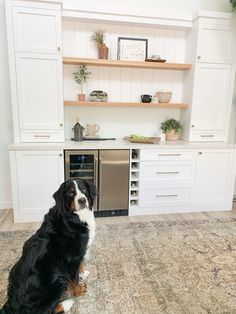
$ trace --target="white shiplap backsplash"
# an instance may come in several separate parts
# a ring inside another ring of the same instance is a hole
[[[185,63],[185,49],[186,31],[182,30],[177,30],[157,29],[149,27],[141,27],[127,26],[112,24],[104,24],[93,22],[63,21],[63,55],[67,56],[91,58],[97,58],[97,48],[90,40],[91,34],[98,29],[104,29],[106,32],[105,42],[109,48],[109,58],[117,60],[117,49],[118,37],[148,38],[148,54],[149,58],[152,54],[158,54],[169,62]],[[145,94],[149,94],[154,95],[156,91],[172,91],[173,94],[171,102],[182,102],[182,86],[184,73],[180,71],[171,71],[121,68],[99,67],[89,67],[89,71],[92,73],[88,82],[84,87],[84,91],[88,100],[90,93],[94,90],[102,90],[107,92],[109,101],[120,102],[136,102],[140,101],[140,95]],[[132,133],[136,133],[142,135],[150,136],[159,134],[159,124],[167,117],[172,117],[179,119],[180,113],[180,109],[162,109],[126,107],[128,108],[95,108],[65,107],[66,138],[71,138],[71,127],[74,125],[76,116],[80,116],[81,123],[85,125],[91,122],[95,122],[99,124],[101,128],[99,134],[102,136],[111,136],[119,138]],[[71,65],[64,65],[64,100],[77,100],[78,88],[77,84],[74,82],[72,73],[79,67]]]

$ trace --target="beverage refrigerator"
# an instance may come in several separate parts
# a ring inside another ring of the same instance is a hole
[[[65,180],[76,178],[85,179],[95,184],[97,191],[97,197],[95,202],[94,211],[95,216],[111,216],[128,215],[129,182],[129,171],[130,155],[129,150],[107,150],[65,150]]]

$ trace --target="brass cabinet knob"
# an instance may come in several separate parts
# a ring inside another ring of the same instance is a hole
[[[197,56],[197,60],[200,60],[201,58],[201,56]]]
[[[62,157],[62,154],[59,154],[60,157]]]
[[[60,123],[61,128],[63,125],[63,123]]]
[[[61,47],[58,46],[57,49],[59,51],[61,51]]]
[[[204,154],[202,152],[198,152],[199,156],[200,155]]]
[[[191,125],[192,128],[196,127],[194,126],[196,125]]]

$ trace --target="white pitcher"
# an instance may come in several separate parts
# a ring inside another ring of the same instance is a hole
[[[97,124],[87,124],[86,128],[87,134],[87,136],[91,136],[91,137],[96,135],[100,129],[100,126]]]

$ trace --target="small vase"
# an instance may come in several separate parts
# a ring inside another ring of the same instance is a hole
[[[78,100],[81,101],[85,101],[85,94],[78,94]]]
[[[99,46],[98,47],[98,55],[99,59],[108,59],[109,48],[104,44],[103,44]]]
[[[172,141],[176,141],[180,139],[180,135],[179,131],[178,133],[174,133],[176,132],[172,130],[172,131],[167,132],[165,133],[166,135],[166,140]]]

